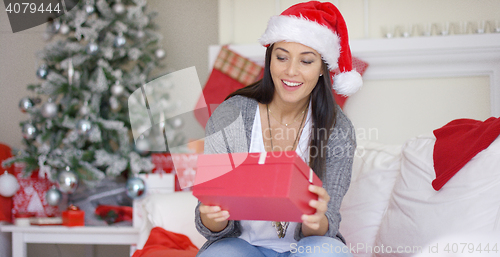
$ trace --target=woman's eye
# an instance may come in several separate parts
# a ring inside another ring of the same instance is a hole
[[[286,59],[286,57],[281,56],[277,56],[276,58],[281,61],[287,60]]]
[[[313,61],[303,60],[302,62],[305,64],[309,64],[313,63]]]

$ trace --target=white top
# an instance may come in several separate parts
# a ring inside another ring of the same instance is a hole
[[[242,233],[239,238],[243,239],[253,245],[268,248],[280,253],[290,251],[292,243],[297,243],[294,237],[296,226],[300,223],[290,222],[288,228],[287,228],[285,237],[280,239],[277,234],[276,228],[272,225],[272,221],[255,221],[243,220],[239,222],[241,223]],[[263,140],[262,130],[259,106],[257,106],[256,114],[253,124],[251,140],[249,152],[265,152],[265,148]],[[307,163],[309,162],[308,146],[310,141],[309,137],[312,124],[311,119],[311,109],[309,107],[306,120],[296,150],[297,154]]]

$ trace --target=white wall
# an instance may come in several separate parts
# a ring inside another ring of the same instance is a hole
[[[470,118],[483,120],[491,115],[490,102],[490,81],[488,76],[480,76],[460,77],[450,77],[407,79],[406,78],[365,80],[364,87],[347,101],[344,109],[358,131],[358,139],[367,139],[392,144],[401,144],[411,137],[431,132],[455,118]],[[500,1],[496,0],[477,1],[473,0],[418,0],[338,0],[332,1],[339,9],[346,20],[351,41],[377,39],[382,39],[384,28],[415,25],[413,37],[419,37],[417,27],[435,23],[434,37],[438,37],[438,26],[446,22],[459,25],[460,22],[470,22],[473,26],[479,21],[491,22],[500,21]],[[219,43],[246,44],[255,43],[264,31],[269,17],[279,13],[288,7],[302,1],[290,0],[261,0],[257,1],[235,0],[219,0]]]
[[[366,80],[362,90],[354,95],[347,101],[344,109],[356,128],[358,139],[371,140],[392,144],[400,144],[417,135],[429,133],[456,118],[473,118],[483,120],[489,117],[490,107],[489,96],[490,90],[488,77],[478,77],[442,78],[428,79],[424,78],[407,80],[396,79],[392,80]]]

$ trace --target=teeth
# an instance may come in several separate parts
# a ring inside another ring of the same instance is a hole
[[[303,83],[296,83],[285,81],[282,82],[284,83],[288,86],[295,87],[300,85]]]

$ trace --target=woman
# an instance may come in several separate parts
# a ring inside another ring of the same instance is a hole
[[[231,214],[217,206],[206,206],[200,202],[196,209],[196,223],[198,231],[208,239],[198,256],[308,256],[334,255],[351,256],[339,231],[340,215],[339,210],[342,199],[350,183],[352,160],[356,144],[352,124],[335,103],[333,98],[331,76],[338,67],[342,72],[334,77],[334,89],[340,94],[349,95],[358,90],[362,83],[361,76],[352,70],[351,57],[345,23],[337,8],[331,4],[313,1],[292,6],[279,15],[271,18],[266,31],[259,41],[266,47],[265,72],[263,79],[230,95],[214,112],[206,125],[205,153],[296,151],[323,181],[323,187],[310,186],[308,190],[318,195],[318,200],[313,200],[308,204],[317,210],[313,215],[302,215],[302,223],[271,221],[241,221],[227,220]]]

